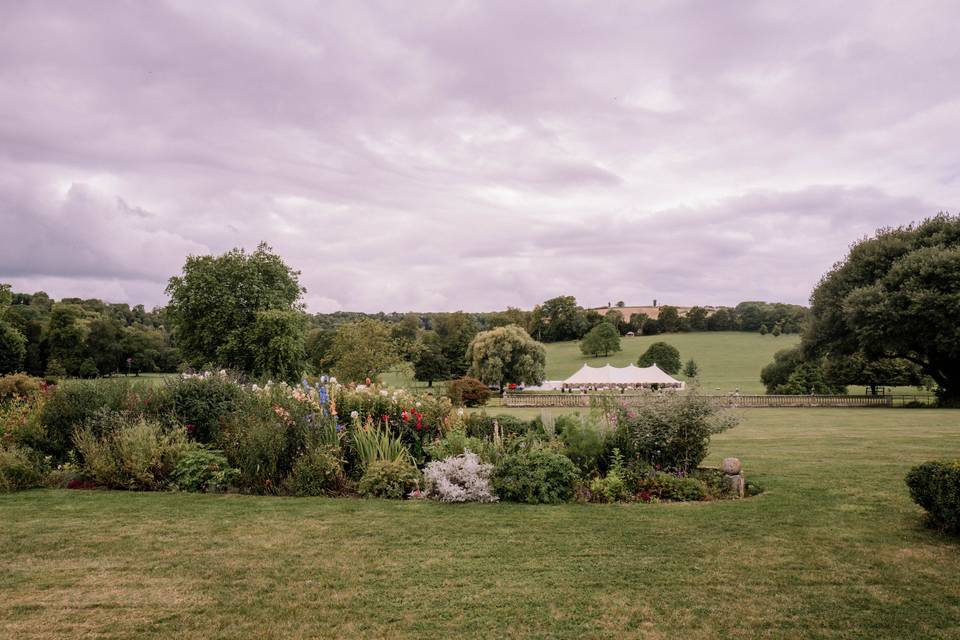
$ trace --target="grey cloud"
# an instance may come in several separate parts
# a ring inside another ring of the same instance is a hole
[[[956,153],[960,47],[950,30],[960,14],[954,2],[932,2],[921,7],[868,3],[677,2],[592,5],[541,2],[285,3],[273,7],[237,2],[79,3],[75,4],[10,3],[0,15],[0,279],[59,295],[111,294],[150,304],[163,304],[163,284],[190,254],[267,241],[303,273],[310,309],[486,309],[531,305],[553,295],[572,292],[586,304],[667,296],[678,302],[728,303],[762,297],[800,302],[851,241],[883,225],[904,223],[956,206],[958,191]]]

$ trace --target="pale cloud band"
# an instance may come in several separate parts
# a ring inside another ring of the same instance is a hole
[[[852,241],[882,226],[897,225],[957,207],[960,44],[951,31],[960,15],[957,3],[510,3],[283,3],[281,7],[231,2],[86,3],[5,3],[0,9],[0,278],[21,290],[162,305],[164,284],[190,253],[216,252],[265,240],[302,272],[310,310],[477,310],[530,305],[568,292],[590,306],[611,301],[725,304],[756,298],[799,302]]]

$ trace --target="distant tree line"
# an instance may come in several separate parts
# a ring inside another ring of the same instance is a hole
[[[573,296],[559,296],[536,306],[526,317],[526,328],[531,335],[542,342],[553,342],[582,339],[595,327],[604,322],[612,324],[620,334],[655,335],[664,333],[714,331],[743,331],[767,333],[801,333],[809,313],[808,308],[798,305],[757,301],[744,301],[733,307],[709,308],[695,305],[684,314],[675,306],[665,305],[658,308],[658,317],[654,319],[643,313],[633,313],[626,319],[622,311],[624,305],[619,302],[602,314],[596,310],[581,308]]]
[[[498,354],[499,345],[469,350],[478,335],[513,326],[543,343],[585,338],[584,353],[605,354],[619,350],[619,336],[628,333],[655,334],[681,331],[762,330],[771,325],[779,332],[797,332],[805,319],[804,307],[748,301],[731,308],[710,309],[696,306],[683,315],[676,307],[660,306],[657,320],[641,314],[623,318],[621,305],[604,313],[580,307],[572,295],[549,299],[528,312],[514,308],[494,312],[368,313],[342,311],[325,314],[306,314],[298,275],[264,243],[251,253],[238,248],[217,256],[189,256],[181,273],[168,280],[169,305],[148,312],[142,307],[77,299],[51,300],[45,293],[21,294],[4,289],[0,330],[0,368],[1,372],[23,370],[36,375],[89,377],[125,373],[227,368],[255,378],[297,380],[303,373],[332,374],[347,381],[371,380],[404,363],[414,378],[427,383],[461,378],[482,369],[498,385],[509,381],[489,366],[479,367],[472,353]],[[515,372],[536,370],[527,361],[512,367]],[[500,332],[503,341],[518,340],[516,332]],[[533,347],[527,347],[534,362],[540,359]]]
[[[23,371],[35,375],[92,377],[120,373],[175,371],[179,363],[179,355],[166,328],[164,309],[146,311],[142,305],[112,304],[96,299],[64,298],[56,302],[44,292],[28,293],[11,292],[9,286],[0,284],[0,361],[0,373]]]

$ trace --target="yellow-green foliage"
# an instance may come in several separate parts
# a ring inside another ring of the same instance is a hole
[[[77,430],[74,435],[74,443],[83,460],[84,468],[98,483],[112,488],[125,489],[153,490],[162,489],[167,485],[170,474],[180,456],[189,446],[183,429],[168,429],[159,423],[140,418],[124,424],[98,438],[89,426]]]

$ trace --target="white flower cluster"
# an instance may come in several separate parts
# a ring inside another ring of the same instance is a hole
[[[180,373],[180,379],[209,379],[218,377],[224,379],[229,379],[230,377],[227,371],[223,369],[216,372],[212,371],[208,371],[189,373]]]
[[[464,454],[429,463],[424,470],[425,496],[444,502],[495,502],[499,499],[492,493],[490,485],[490,476],[493,470],[493,465],[482,463],[477,455],[465,450]]]

